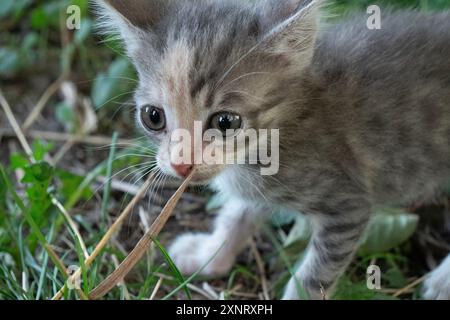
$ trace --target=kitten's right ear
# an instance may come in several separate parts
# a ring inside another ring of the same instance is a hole
[[[266,36],[264,47],[270,52],[276,54],[281,54],[292,59],[298,64],[308,64],[312,58],[313,52],[318,26],[318,12],[324,1],[322,0],[266,0],[262,21],[265,28],[269,30]]]
[[[174,0],[94,0],[94,4],[97,9],[100,19],[99,27],[105,34],[118,34],[122,38],[126,45],[128,52],[132,54],[135,49],[139,47],[139,40],[145,36],[151,35],[151,29],[167,14],[169,7],[174,4]]]

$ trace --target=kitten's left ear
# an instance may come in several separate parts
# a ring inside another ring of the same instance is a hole
[[[318,26],[318,12],[323,0],[267,0],[262,21],[268,31],[266,37],[265,49],[272,53],[285,55],[296,59],[301,58],[301,60],[296,60],[306,62],[312,58],[315,42]]]
[[[95,2],[99,7],[104,9],[107,15],[113,15],[116,23],[124,23],[137,28],[146,29],[150,28],[157,23],[165,15],[168,8],[172,3],[174,1],[168,0],[95,0]]]
[[[143,38],[152,36],[152,29],[164,16],[168,14],[169,9],[181,1],[169,0],[92,0],[100,16],[100,27],[106,34],[119,34],[126,46],[129,53],[134,52],[139,46],[139,40]]]

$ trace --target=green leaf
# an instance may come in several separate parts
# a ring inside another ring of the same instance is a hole
[[[45,143],[44,142],[39,140],[35,140],[33,143],[33,155],[35,160],[38,161],[43,161],[46,155],[53,149],[54,145]]]
[[[6,47],[2,47],[4,48],[0,48],[0,75],[5,76],[9,76],[13,75],[21,69],[20,56],[19,52],[18,50]]]
[[[69,199],[73,195],[75,190],[83,183],[84,177],[76,175],[66,171],[58,170],[56,174],[62,184],[61,188],[59,190],[62,195],[65,199]],[[80,198],[84,200],[88,200],[93,194],[92,190],[89,185],[80,191]]]
[[[134,78],[134,73],[131,65],[128,60],[121,58],[117,58],[110,66],[107,72],[99,74],[93,84],[91,96],[95,107],[98,109],[108,105],[116,100],[124,97],[130,94],[130,91],[134,83],[126,78]]]
[[[34,9],[31,14],[31,26],[35,29],[43,29],[47,27],[48,27],[49,23],[47,17],[47,16],[43,8],[44,7],[39,7],[35,9]]]
[[[391,268],[383,274],[383,278],[387,283],[389,288],[404,288],[407,284],[408,286],[408,281],[404,275],[399,268]]]
[[[188,299],[192,301],[192,297],[184,278],[179,270],[162,244],[156,239],[153,239],[154,243],[156,244],[170,268],[174,276],[182,287],[186,294]]]
[[[380,292],[376,290],[372,290],[368,289],[366,282],[358,282],[354,283],[348,278],[344,276],[339,280],[335,294],[333,299],[338,300],[396,300],[396,298]]]
[[[76,121],[76,116],[73,108],[68,104],[64,102],[60,102],[62,103],[57,104],[55,108],[56,108],[55,115],[56,113],[56,119],[65,127],[67,131],[72,132],[75,127]]]
[[[4,219],[6,215],[3,215],[3,213],[6,209],[6,189],[6,185],[3,180],[4,179],[0,179],[0,226],[3,226],[3,219]],[[0,229],[0,234],[2,234],[1,231]],[[0,243],[1,245],[1,240]],[[1,239],[1,235],[0,237]]]
[[[10,156],[10,161],[12,169],[16,170],[17,169],[23,169],[27,167],[29,163],[28,159],[23,155],[21,154],[15,153]]]
[[[60,10],[63,10],[67,4],[62,1],[58,0],[54,0],[47,3],[43,4],[36,8],[32,10],[31,14],[30,21],[32,28],[36,30],[41,30],[46,29],[51,27],[54,28],[59,28],[59,21],[60,23],[59,16]]]
[[[29,32],[25,37],[22,43],[21,48],[22,51],[27,51],[31,50],[38,44],[39,40],[39,34],[36,32]]]
[[[32,0],[2,0],[2,3],[0,7],[0,18],[12,17],[15,19],[23,13],[28,5],[30,4]]]
[[[386,252],[402,244],[410,238],[417,228],[419,218],[417,215],[405,213],[398,210],[391,209],[387,209],[383,212],[376,212],[373,217],[366,232],[362,238],[359,253],[362,255],[368,255]],[[291,254],[298,254],[304,251],[308,244],[312,233],[312,228],[307,216],[298,214],[294,225],[284,243],[284,248]]]
[[[284,247],[290,252],[297,254],[302,252],[307,246],[311,237],[312,233],[312,227],[309,218],[306,216],[298,213],[294,225],[284,243]]]
[[[400,245],[409,239],[417,229],[419,218],[417,215],[390,209],[379,212],[376,213],[372,219],[369,226],[368,231],[363,239],[359,252],[364,255],[382,253],[390,250]]]
[[[88,0],[71,0],[70,3],[71,5],[75,5],[79,7],[81,11],[81,15],[84,16],[86,16],[88,13],[88,6],[89,8]]]
[[[13,11],[15,6],[14,5],[16,0],[3,0],[2,3],[2,5],[0,7],[0,18],[6,17],[6,16],[10,15]]]
[[[50,247],[48,243],[40,228],[34,219],[32,215],[23,202],[17,193],[3,167],[0,162],[0,177],[5,182],[6,188],[9,192],[14,200],[16,204],[21,210],[24,216],[30,227],[32,232],[30,235],[36,237],[43,246],[47,252]],[[50,255],[51,259],[63,276],[66,276],[66,274],[63,266],[60,265],[59,261],[55,259]]]
[[[46,162],[42,161],[31,165],[29,168],[31,173],[36,181],[41,182],[46,182],[52,179],[54,171],[52,166]]]

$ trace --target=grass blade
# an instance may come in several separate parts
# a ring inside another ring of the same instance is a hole
[[[118,133],[115,131],[112,137],[112,141],[111,148],[107,164],[106,173],[106,183],[104,188],[102,204],[101,211],[101,216],[104,226],[108,225],[107,224],[107,219],[108,207],[111,191],[111,185],[112,181],[111,180],[116,150],[116,146],[118,138]]]
[[[156,239],[154,239],[155,244],[156,244],[170,268],[171,269],[174,276],[178,281],[181,284],[185,283],[185,280],[181,273],[161,243]],[[192,297],[190,291],[187,286],[187,284],[183,286],[183,288],[189,300],[192,300]]]
[[[170,298],[195,279],[211,262],[215,259],[218,254],[222,249],[225,245],[225,242],[208,261],[196,272],[192,275],[173,291],[164,297],[163,300],[166,300]]]

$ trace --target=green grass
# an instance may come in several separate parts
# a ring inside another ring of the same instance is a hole
[[[25,300],[51,299],[64,285],[67,278],[64,268],[80,265],[82,271],[81,291],[65,290],[63,299],[80,299],[83,292],[85,296],[115,269],[115,260],[122,261],[143,231],[137,222],[129,222],[115,240],[110,243],[89,269],[84,264],[84,256],[81,244],[66,220],[52,202],[53,198],[59,200],[80,228],[88,253],[92,251],[125,204],[130,200],[130,196],[113,190],[110,182],[111,178],[137,183],[152,167],[152,163],[140,164],[151,159],[152,153],[141,140],[134,140],[135,146],[124,148],[117,143],[120,138],[132,138],[140,136],[134,131],[133,115],[126,103],[130,100],[137,76],[116,41],[102,42],[94,33],[94,19],[89,13],[87,0],[51,0],[43,1],[21,0],[3,0],[0,9],[0,85],[12,106],[16,116],[22,124],[47,86],[64,73],[76,87],[79,95],[92,102],[92,111],[97,120],[98,131],[87,133],[111,137],[111,144],[103,148],[82,146],[72,147],[56,166],[51,165],[50,158],[60,150],[63,144],[35,139],[33,146],[33,156],[38,162],[31,164],[14,139],[0,136],[1,155],[0,160],[0,299]],[[338,287],[337,299],[392,299],[392,294],[423,274],[424,268],[411,258],[414,249],[410,234],[414,229],[414,222],[403,216],[399,219],[380,219],[377,226],[387,231],[380,237],[370,236]],[[184,231],[177,225],[166,230],[161,239],[127,278],[124,285],[111,291],[104,299],[149,299],[161,278],[163,281],[156,298],[163,299],[204,297],[188,288],[201,288],[204,281],[214,284],[218,293],[223,292],[225,298],[258,297],[261,287],[261,280],[252,256],[246,251],[228,277],[214,280],[194,276],[187,279],[182,276],[165,249],[168,239]],[[281,220],[270,225],[260,240],[268,276],[270,295],[274,298],[281,298],[283,289],[305,247],[305,236],[296,234],[294,230],[305,230],[304,221],[291,217],[289,213],[283,213]],[[65,100],[55,95],[50,99],[44,112],[33,128],[59,131],[75,135],[82,133],[87,118]],[[450,0],[378,0],[335,0],[329,10],[337,14],[353,10],[363,10],[372,3],[400,8],[408,7],[423,10],[442,10],[450,7]],[[383,268],[383,285],[389,292],[376,292],[368,290],[365,284],[367,265],[374,261]],[[60,28],[68,4],[78,4],[82,10],[82,29],[72,33]],[[420,298],[419,286],[402,298]],[[98,177],[104,177],[107,183],[98,188]],[[202,215],[194,221],[199,224],[204,220]],[[0,129],[7,123],[0,121]],[[400,240],[393,236],[403,235]]]

